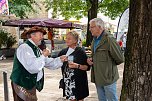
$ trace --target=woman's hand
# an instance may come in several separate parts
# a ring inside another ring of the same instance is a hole
[[[86,71],[88,68],[88,66],[86,65],[81,65],[73,62],[69,62],[69,68],[73,68],[74,70],[74,68]]]
[[[79,64],[72,62],[68,62],[69,68],[78,68],[78,66]]]
[[[93,65],[93,59],[92,58],[88,58],[87,61],[87,62],[89,65]]]

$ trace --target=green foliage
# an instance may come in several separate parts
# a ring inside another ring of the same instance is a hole
[[[14,14],[18,17],[23,18],[28,18],[28,14],[27,16],[28,12],[34,12],[35,12],[35,11],[32,6],[32,5],[34,2],[34,0],[8,0],[10,13],[13,14]]]
[[[86,46],[86,40],[83,40],[82,42],[82,46]]]
[[[72,17],[79,19],[83,17],[83,16],[87,16],[87,14],[92,4],[91,3],[90,0],[45,0],[45,2],[47,10],[52,9],[53,9],[53,18],[55,18],[59,16],[60,15],[61,15],[67,19],[71,18]],[[128,0],[99,0],[98,3],[99,3],[98,8],[98,12],[104,13],[105,15],[111,17],[109,18],[114,19],[119,16],[120,16],[123,11],[127,8],[128,8],[129,2]],[[92,0],[92,3],[95,1]]]
[[[12,34],[7,32],[6,30],[2,29],[0,29],[0,37],[1,35],[0,40],[0,48],[3,46],[7,48],[11,48],[17,41],[16,42],[16,37],[12,35]]]
[[[64,17],[66,18],[64,19],[68,19],[72,17],[79,19],[82,18],[82,17],[87,15],[87,6],[86,1],[82,0],[47,0],[45,1],[47,10],[51,9],[52,7],[53,11],[53,14],[52,12],[53,17],[59,17],[57,16],[62,15]]]
[[[124,13],[124,10],[128,8],[129,4],[129,1],[127,0],[103,0],[103,2],[99,3],[99,9],[98,10],[102,13],[103,13],[107,16],[108,16],[112,19],[114,19],[122,14],[123,11]]]
[[[112,19],[114,19],[119,16],[128,8],[129,4],[129,0],[45,0],[47,10],[48,9],[53,9],[53,18],[57,18],[60,14],[61,15],[66,19],[68,19],[72,17],[79,19],[83,17],[83,16],[87,16],[88,18],[88,22],[93,18],[97,17],[97,11],[98,13],[100,12],[107,16],[108,16]],[[87,31],[87,38],[86,43],[88,47],[91,44],[92,38],[91,34],[88,28]],[[88,25],[89,27],[89,24]]]

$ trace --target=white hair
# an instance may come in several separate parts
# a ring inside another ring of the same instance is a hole
[[[95,22],[96,26],[101,26],[99,27],[105,28],[104,21],[100,18],[93,18],[95,19],[91,19],[89,23],[90,24],[93,22]]]

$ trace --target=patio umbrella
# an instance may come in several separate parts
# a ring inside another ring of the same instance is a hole
[[[45,19],[41,19],[35,18],[37,19],[25,19],[13,20],[9,20],[3,23],[3,26],[7,26],[20,27],[30,27],[37,26],[44,27],[59,28],[74,28],[74,26],[72,22],[67,22],[63,20],[51,19],[47,18],[49,19],[45,18],[47,19],[43,18]]]

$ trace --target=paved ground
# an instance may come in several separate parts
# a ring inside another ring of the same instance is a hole
[[[59,89],[58,87],[58,83],[61,77],[61,73],[60,69],[56,70],[53,70],[51,71],[47,69],[45,71],[45,82],[44,89],[40,92],[37,93],[38,97],[38,101],[64,101],[62,95],[62,89]],[[4,74],[1,72],[6,71],[8,74],[8,81],[9,93],[9,97],[10,101],[13,101],[11,85],[10,86],[10,81],[9,77],[12,69],[12,63],[13,65],[12,58],[10,58],[5,60],[0,60],[0,101],[4,101],[4,97],[3,82],[3,78],[2,74]],[[90,82],[90,71],[88,72],[89,86],[90,93],[89,97],[86,98],[85,101],[98,101],[96,91],[94,84]],[[118,96],[120,96],[121,88],[122,79],[123,71],[123,66],[124,68],[123,64],[122,64],[118,66],[120,77],[120,78],[117,83],[117,92]]]

